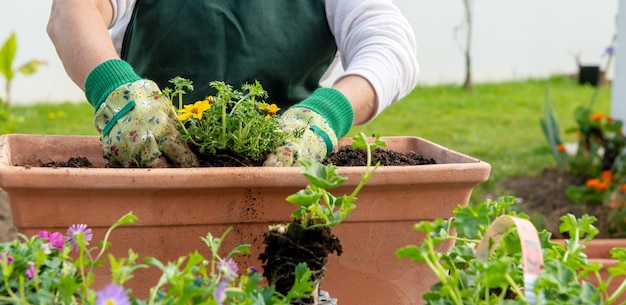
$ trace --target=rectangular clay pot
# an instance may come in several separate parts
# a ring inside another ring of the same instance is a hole
[[[65,232],[71,224],[84,223],[94,229],[94,240],[101,240],[107,228],[123,215],[131,211],[139,217],[136,225],[119,227],[111,236],[112,251],[115,256],[126,256],[128,247],[139,253],[140,257],[153,256],[164,262],[172,261],[197,249],[206,256],[210,255],[200,238],[210,232],[218,237],[229,227],[233,228],[224,245],[224,253],[240,243],[251,243],[252,254],[239,260],[240,265],[261,267],[257,258],[262,249],[262,237],[269,224],[289,222],[295,206],[285,201],[287,196],[296,192],[308,184],[298,168],[245,168],[105,169],[98,136],[57,136],[8,134],[0,137],[0,187],[6,191],[9,197],[14,224],[19,232],[31,236],[42,230]],[[451,217],[454,207],[468,203],[473,188],[488,178],[491,165],[417,137],[385,137],[388,148],[399,151],[413,151],[435,160],[440,164],[379,168],[358,196],[356,209],[343,224],[333,229],[343,245],[344,254],[332,257],[322,287],[343,305],[380,304],[422,304],[421,295],[437,280],[424,265],[396,258],[395,251],[406,245],[419,243],[420,235],[411,228],[417,221]],[[365,167],[340,167],[339,174],[348,178],[346,184],[332,191],[336,196],[350,193],[358,183]],[[133,291],[145,297],[148,288],[155,284],[160,273],[156,270],[140,271],[131,282]],[[88,157],[98,168],[44,168],[37,165],[52,161],[64,161],[77,156]],[[105,274],[97,278],[97,283],[102,284],[110,280]]]
[[[585,247],[584,253],[586,254],[589,263],[600,263],[603,267],[598,271],[603,281],[605,281],[610,277],[609,268],[615,267],[619,260],[612,258],[610,253],[613,248],[622,248],[626,247],[626,239],[620,238],[613,239],[595,239],[584,243]],[[607,292],[611,294],[619,289],[620,285],[626,280],[626,276],[620,275],[614,278],[607,287]],[[584,279],[596,287],[599,285],[598,281],[594,274],[590,274]],[[622,294],[615,302],[615,304],[623,304],[626,300],[626,294]],[[564,245],[566,240],[560,239],[553,239],[552,241]]]

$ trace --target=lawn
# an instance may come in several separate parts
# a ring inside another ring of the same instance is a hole
[[[419,86],[409,95],[391,107],[367,125],[353,128],[349,135],[362,131],[368,134],[420,136],[454,150],[490,163],[492,167],[490,179],[475,190],[473,200],[482,201],[489,194],[501,192],[498,188],[499,183],[508,177],[519,175],[539,175],[544,168],[555,165],[538,122],[543,116],[543,107],[549,80],[532,80],[497,83],[475,84],[473,91],[467,92],[457,85]],[[77,104],[71,103],[54,104],[50,103],[41,103],[29,106],[15,106],[13,111],[21,120],[14,129],[15,133],[64,134],[97,135],[92,122],[93,108],[86,102]],[[573,115],[575,109],[588,103],[594,91],[594,87],[578,85],[575,79],[560,77],[550,80],[550,96],[562,130],[575,126]],[[601,87],[594,108],[596,112],[609,112],[611,91],[610,86]],[[574,142],[576,137],[572,134],[566,134],[563,140]]]

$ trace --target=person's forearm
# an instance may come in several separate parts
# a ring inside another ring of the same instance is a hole
[[[354,75],[350,75],[341,79],[334,84],[333,87],[342,93],[348,100],[352,106],[354,111],[354,125],[358,125],[363,124],[371,119],[372,116],[376,113],[377,101],[377,97],[374,89],[370,83],[365,78]]]
[[[112,17],[111,3],[107,0],[53,0],[51,13],[47,28],[48,35],[52,41],[68,75],[80,88],[84,89],[85,80],[90,71],[99,64],[109,59],[119,58],[115,50],[107,29]]]

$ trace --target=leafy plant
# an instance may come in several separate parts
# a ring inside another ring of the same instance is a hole
[[[289,305],[292,299],[300,298],[313,290],[313,285],[310,279],[310,271],[305,264],[295,266],[296,280],[292,289],[285,295],[276,292],[273,287],[263,283],[261,274],[253,268],[248,268],[245,274],[239,276],[236,264],[233,259],[236,255],[249,253],[249,245],[243,244],[230,251],[225,257],[220,257],[218,251],[229,230],[220,237],[214,237],[210,232],[203,239],[211,254],[211,258],[205,258],[197,251],[170,262],[164,263],[153,257],[144,258],[144,263],[139,263],[139,255],[129,249],[128,257],[118,258],[108,254],[108,265],[104,255],[111,245],[108,241],[109,236],[116,227],[134,223],[138,217],[129,212],[110,227],[99,247],[88,247],[93,236],[90,228],[83,224],[71,226],[66,234],[42,231],[37,236],[29,237],[19,234],[15,241],[0,244],[0,265],[3,279],[0,283],[0,304],[55,304],[59,305],[80,304],[132,304],[136,305],[153,304],[276,304]],[[150,289],[148,299],[144,300],[135,297],[123,287],[139,268],[160,268],[163,273],[157,284]],[[91,287],[98,272],[103,268],[109,268],[112,274],[112,282],[98,292]]]
[[[519,231],[512,227],[500,233],[504,235],[499,241],[487,233],[494,223],[503,217],[515,217],[521,219],[528,219],[527,215],[514,212],[509,209],[518,200],[513,197],[505,197],[498,201],[487,200],[475,206],[457,207],[452,218],[420,222],[413,227],[425,236],[420,245],[409,245],[398,250],[396,256],[425,264],[440,279],[423,297],[428,304],[612,304],[626,290],[626,282],[616,291],[610,294],[606,290],[609,282],[626,273],[626,249],[613,249],[610,255],[620,261],[614,266],[609,268],[610,277],[603,279],[598,275],[602,265],[598,263],[589,263],[584,253],[585,243],[593,239],[599,232],[592,224],[598,219],[587,215],[577,218],[570,214],[561,217],[560,231],[568,234],[571,237],[562,244],[549,241],[550,233],[544,230],[538,233],[543,262],[533,262],[542,268],[537,277],[525,277],[523,266],[523,254]],[[489,251],[484,259],[478,256],[476,246],[482,243],[487,246]],[[586,281],[590,277],[596,278],[599,284],[595,286]],[[445,242],[454,244],[446,250],[441,250]]]
[[[15,33],[11,33],[8,39],[4,43],[0,51],[0,72],[4,77],[6,82],[5,87],[5,97],[4,101],[0,100],[0,106],[10,108],[11,102],[11,83],[16,73],[20,73],[24,75],[30,75],[36,72],[44,62],[40,60],[31,60],[23,64],[16,69],[13,68],[13,63],[17,49],[17,39]]]
[[[187,90],[193,90],[193,83],[189,80],[177,77],[169,81],[175,85],[173,89],[169,88],[163,89],[163,94],[171,99],[178,99],[179,127],[183,139],[199,152],[214,155],[230,151],[261,164],[267,156],[283,144],[288,135],[281,130],[279,118],[276,114],[280,109],[274,104],[265,103],[267,93],[258,81],[252,84],[244,84],[240,91],[223,82],[214,81],[209,84],[217,91],[216,96],[209,96],[204,100],[183,106],[182,97]]]
[[[295,219],[299,219],[302,227],[306,228],[325,227],[332,227],[341,223],[356,207],[354,203],[356,196],[371,177],[374,172],[380,165],[378,162],[372,169],[372,150],[379,146],[386,146],[385,142],[380,140],[380,136],[376,135],[373,143],[369,143],[364,133],[359,133],[353,137],[352,148],[357,149],[359,148],[367,150],[367,162],[366,169],[360,182],[351,194],[338,197],[333,196],[328,190],[333,189],[344,183],[348,179],[338,175],[336,166],[332,164],[324,165],[316,161],[300,160],[301,172],[311,183],[304,189],[292,195],[287,197],[287,201],[297,205],[299,208],[291,215]]]

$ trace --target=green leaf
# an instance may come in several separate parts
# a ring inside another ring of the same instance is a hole
[[[16,51],[17,47],[17,41],[15,33],[12,33],[8,39],[6,40],[4,44],[0,50],[0,73],[2,73],[7,81],[10,81],[13,77],[15,72],[13,70],[12,66]]]
[[[288,300],[299,298],[308,298],[310,293],[313,291],[314,282],[311,279],[312,274],[306,263],[299,263],[296,267],[295,271],[295,275],[294,284],[286,296]]]
[[[18,71],[24,75],[30,75],[34,73],[38,70],[41,65],[45,64],[45,62],[44,61],[36,60],[31,60],[18,68]]]
[[[410,245],[403,247],[396,251],[396,256],[401,259],[403,258],[407,258],[413,260],[411,261],[420,262],[426,262],[426,258],[420,248],[414,245]]]
[[[310,187],[308,185],[305,189],[301,190],[296,193],[291,195],[286,198],[286,201],[296,204],[300,206],[307,207],[318,202],[322,195],[320,192],[317,192]]]
[[[487,204],[483,203],[477,205],[475,209],[469,206],[459,206],[454,210],[455,218],[453,225],[457,230],[459,235],[460,236],[473,239],[481,237],[482,233],[489,224],[490,222],[489,216],[491,210]]]
[[[325,189],[330,189],[335,188],[344,183],[348,179],[338,175],[336,166],[332,164],[324,165],[317,161],[305,160],[300,160],[299,162],[301,166],[301,173],[309,180],[311,184],[317,187]]]

